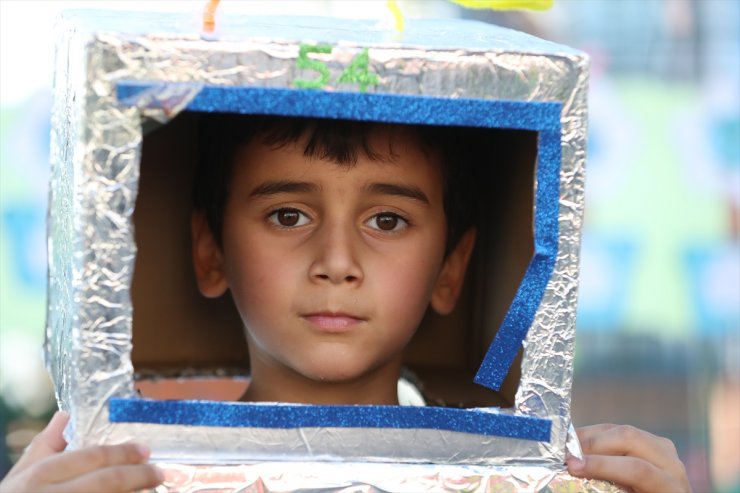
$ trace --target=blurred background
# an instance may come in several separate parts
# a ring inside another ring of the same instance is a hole
[[[405,17],[464,17],[504,25],[582,49],[591,55],[587,207],[583,239],[573,419],[577,426],[601,422],[629,423],[672,439],[677,446],[696,491],[740,492],[740,0],[560,0],[547,12],[502,12],[467,10],[445,0],[399,1]],[[64,7],[187,12],[198,19],[206,1],[0,1],[0,479],[55,408],[54,394],[40,358],[45,318],[46,266],[45,238],[54,18]],[[218,15],[249,13],[325,15],[393,20],[385,1],[329,1],[257,2],[222,0]]]

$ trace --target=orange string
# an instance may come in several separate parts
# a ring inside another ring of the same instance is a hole
[[[203,20],[203,31],[209,33],[214,32],[215,28],[215,16],[217,8],[219,4],[220,0],[209,0],[204,11]]]

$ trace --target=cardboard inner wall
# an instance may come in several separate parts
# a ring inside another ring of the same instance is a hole
[[[215,300],[203,298],[197,290],[191,261],[190,222],[192,178],[197,152],[197,114],[185,112],[167,124],[146,133],[142,147],[139,190],[134,216],[137,253],[132,289],[133,317],[133,343],[132,358],[139,389],[147,397],[238,399],[246,385],[244,381],[197,380],[197,376],[224,377],[248,374],[248,353],[240,320],[228,295]],[[407,351],[406,365],[416,375],[429,401],[468,406],[511,406],[519,380],[519,358],[515,362],[499,394],[474,384],[473,377],[516,292],[533,252],[532,225],[534,174],[538,138],[535,132],[494,129],[471,129],[481,185],[477,244],[460,301],[453,314],[443,317],[429,312]]]

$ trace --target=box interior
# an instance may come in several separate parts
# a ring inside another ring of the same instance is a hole
[[[228,294],[216,300],[203,298],[197,290],[191,260],[190,235],[191,189],[197,151],[197,113],[184,112],[166,124],[152,129],[153,122],[146,123],[141,156],[139,190],[133,218],[137,251],[132,287],[133,321],[133,361],[137,389],[145,396],[155,398],[194,398],[237,401],[247,386],[249,367],[246,341],[241,322]],[[538,134],[532,131],[470,128],[471,154],[477,165],[479,191],[479,213],[477,243],[460,300],[453,314],[444,317],[428,312],[407,351],[405,361],[430,403],[469,407],[488,406],[512,407],[519,382],[521,350],[499,393],[473,383],[473,378],[514,296],[533,253],[533,196]]]

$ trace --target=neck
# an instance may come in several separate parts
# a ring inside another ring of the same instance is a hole
[[[248,388],[240,401],[255,402],[280,402],[314,404],[398,405],[397,384],[400,375],[401,361],[395,362],[356,378],[337,381],[328,381],[313,379],[271,361],[265,361],[250,350],[251,366],[251,380]]]

